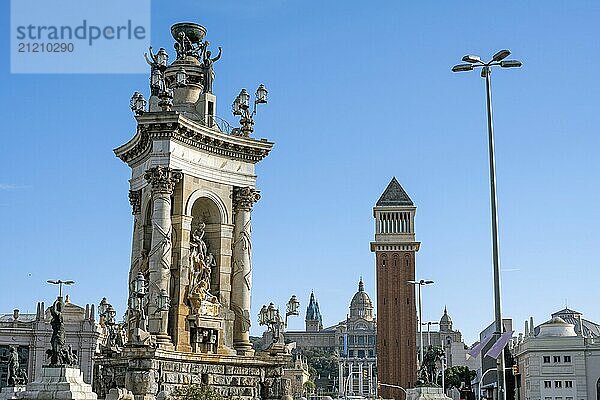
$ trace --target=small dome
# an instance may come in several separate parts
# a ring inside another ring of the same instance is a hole
[[[539,331],[536,337],[573,337],[577,336],[577,335],[574,329],[574,325],[568,323],[563,319],[557,316],[539,326]]]
[[[440,331],[451,331],[452,329],[452,320],[448,314],[447,312],[447,308],[445,306],[444,311],[444,313],[440,320],[439,324],[440,328]]]
[[[354,295],[351,301],[350,306],[350,318],[362,318],[368,320],[373,320],[373,305],[371,300],[368,294],[364,290],[364,284],[361,277],[359,281],[358,290]]]

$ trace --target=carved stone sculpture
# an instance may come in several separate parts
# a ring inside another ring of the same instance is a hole
[[[63,312],[64,304],[62,298],[58,297],[50,308],[50,311],[52,318],[50,323],[52,328],[52,335],[50,341],[51,345],[50,354],[50,365],[53,366],[63,365],[62,358],[62,353],[65,343],[65,330],[62,312]]]
[[[220,59],[222,52],[222,48],[218,47],[219,50],[217,56],[211,59],[211,51],[206,49],[210,43],[205,42],[203,57],[203,64],[202,62],[203,70],[203,74],[205,78],[205,82],[204,89],[205,93],[212,93],[212,87],[214,79],[214,75],[213,64]]]
[[[438,370],[437,364],[445,355],[444,350],[438,347],[429,346],[426,351],[423,357],[423,361],[420,369],[419,370],[419,374],[418,385],[435,385],[436,377]]]
[[[219,312],[216,310],[209,310],[214,307],[203,307],[203,303],[208,302],[214,304],[218,303],[216,296],[210,294],[210,285],[212,268],[216,266],[216,261],[212,253],[208,253],[208,247],[204,239],[205,230],[205,224],[201,223],[198,228],[193,231],[190,240],[190,261],[188,299],[192,308],[194,313],[199,314],[201,310],[208,311],[211,315]]]

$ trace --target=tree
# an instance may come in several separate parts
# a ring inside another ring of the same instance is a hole
[[[303,387],[307,395],[313,393],[316,387],[315,383],[312,381],[308,381],[304,383]]]
[[[226,400],[210,386],[193,384],[193,385],[180,386],[171,392],[170,397],[176,400]]]
[[[476,376],[476,371],[470,369],[466,366],[454,366],[446,369],[444,374],[445,380],[445,385],[447,389],[455,388],[461,391],[461,398],[467,398],[467,393],[472,393],[471,382]],[[464,391],[465,395],[462,395]]]

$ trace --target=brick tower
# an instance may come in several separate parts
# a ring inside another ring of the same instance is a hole
[[[420,243],[415,241],[414,224],[416,208],[408,195],[397,180],[393,178],[377,202],[373,210],[376,223],[375,241],[371,243],[371,251],[376,253],[377,297],[377,333],[378,381],[385,384],[398,385],[404,388],[414,387],[416,380],[417,359],[416,334],[417,328],[414,286],[406,282],[415,279],[415,254],[419,249]],[[380,385],[379,395],[385,399],[405,399],[402,390]]]

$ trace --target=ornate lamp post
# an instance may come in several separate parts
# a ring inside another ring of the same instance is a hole
[[[258,104],[266,104],[268,100],[268,92],[266,88],[263,84],[260,84],[256,91],[254,104],[252,112],[250,112],[250,96],[246,90],[247,89],[242,89],[232,104],[232,111],[234,116],[240,116],[240,120],[241,128],[234,130],[234,133],[247,137],[253,132],[253,127],[254,123],[253,118],[256,114]]]
[[[136,322],[137,328],[146,329],[145,324],[145,316],[143,304],[143,300],[147,293],[146,282],[143,273],[139,272],[134,280],[133,285],[134,285],[132,294],[130,300],[130,309],[137,314]]]
[[[494,138],[492,118],[491,89],[491,68],[497,66],[504,68],[522,67],[522,63],[517,60],[504,60],[511,54],[509,50],[501,50],[493,55],[491,60],[487,62],[483,62],[479,56],[473,55],[466,55],[461,60],[467,63],[455,65],[452,69],[453,72],[460,72],[471,71],[475,68],[481,67],[481,77],[485,78],[488,134],[489,158],[490,182],[491,216],[492,241],[493,263],[494,289],[495,329],[494,335],[497,341],[502,334],[503,329],[502,324],[501,301],[500,268],[497,204],[495,168]],[[505,392],[504,353],[502,353],[498,359],[497,364],[498,400],[504,400]]]
[[[278,308],[271,302],[268,306],[263,304],[258,316],[258,321],[260,326],[267,326],[268,331],[271,331],[273,335],[273,343],[278,343],[282,328],[287,328],[288,316],[295,316],[299,315],[299,308],[300,304],[295,295],[292,295],[286,306],[286,312],[285,319],[282,319]]]
[[[418,326],[420,339],[419,358],[419,367],[423,362],[423,341],[422,318],[422,294],[421,287],[434,283],[434,281],[422,279],[418,281],[407,281],[407,283],[417,286],[418,292]]]

